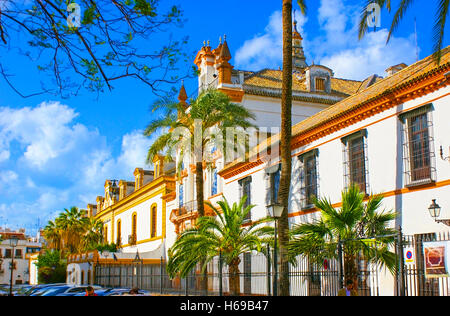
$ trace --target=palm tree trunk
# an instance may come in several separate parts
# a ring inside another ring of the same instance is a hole
[[[204,205],[204,192],[203,169],[203,161],[197,161],[196,166],[196,192],[197,206],[197,210],[199,218],[205,216]],[[202,290],[206,293],[208,289],[207,269],[205,269],[201,278],[201,284]],[[200,266],[203,268],[205,261],[201,259]]]
[[[205,216],[204,207],[204,191],[203,170],[203,164],[201,161],[196,163],[196,189],[197,209],[199,217],[201,217]]]
[[[237,259],[233,260],[233,261],[229,266],[229,273],[230,275],[229,280],[229,284],[230,292],[231,296],[239,296],[240,294],[240,276],[239,265],[240,261],[239,256]]]
[[[280,260],[280,296],[290,296],[289,271],[287,248],[289,237],[288,233],[289,229],[288,213],[289,209],[289,195],[290,189],[292,164],[291,155],[292,121],[291,117],[292,107],[292,0],[283,0],[283,6],[282,10],[283,20],[283,63],[282,86],[281,113],[281,135],[280,139],[281,153],[281,164],[282,162],[279,192],[279,201],[283,206],[284,210],[282,216],[279,220],[279,238]]]
[[[357,290],[358,288],[358,270],[357,257],[350,245],[346,250],[348,251],[344,253],[344,262],[345,280],[351,280],[353,281],[354,289]]]

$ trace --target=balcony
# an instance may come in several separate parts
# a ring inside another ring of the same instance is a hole
[[[128,244],[131,246],[136,246],[137,244],[137,236],[133,234],[134,235],[129,235],[128,238]]]
[[[176,209],[176,215],[179,217],[189,214],[195,211],[197,211],[198,205],[197,201],[195,200],[196,201],[192,201],[185,203],[183,203],[177,211]]]
[[[196,200],[181,204],[180,209],[174,209],[170,216],[170,220],[176,227],[175,231],[177,235],[186,229],[186,228],[190,227],[195,224],[199,216],[198,213],[198,202]],[[205,204],[205,216],[214,216],[215,214],[212,208]],[[205,200],[205,203],[210,201],[209,200]]]

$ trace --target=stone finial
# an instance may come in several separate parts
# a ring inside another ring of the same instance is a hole
[[[188,98],[184,85],[184,82],[183,82],[179,92],[178,99],[179,100],[181,104],[186,104],[186,102]]]

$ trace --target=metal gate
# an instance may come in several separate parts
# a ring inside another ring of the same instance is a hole
[[[450,232],[445,233],[433,233],[416,235],[404,236],[402,241],[403,247],[404,266],[403,277],[401,280],[404,289],[400,295],[411,296],[450,296],[450,282],[448,274],[444,273],[440,274],[427,274],[426,260],[425,255],[424,243],[433,242],[450,242]]]

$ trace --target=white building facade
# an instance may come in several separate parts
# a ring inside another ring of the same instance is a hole
[[[450,110],[449,50],[445,49],[445,58],[439,67],[431,57],[399,71],[293,127],[292,160],[293,167],[289,209],[290,225],[311,222],[320,215],[308,199],[308,194],[329,199],[335,207],[341,207],[341,192],[352,183],[357,183],[366,194],[384,194],[383,208],[398,212],[397,220],[392,225],[402,230],[405,235],[433,240],[438,236],[448,236],[450,229],[450,164],[448,156],[450,125],[448,121]],[[279,169],[279,157],[268,157],[245,163],[235,163],[225,167],[219,174],[224,177],[224,194],[231,203],[237,201],[243,186],[248,186],[244,192],[250,192],[252,204],[257,205],[252,211],[253,222],[267,216],[267,205],[271,204],[272,177]],[[379,295],[393,295],[396,287],[392,276],[386,271],[380,271]],[[428,208],[435,199],[441,207],[440,218],[431,217]],[[435,294],[449,295],[448,283],[445,279]],[[423,259],[423,254],[416,251],[414,260],[418,265]]]
[[[25,236],[25,231],[21,230],[16,232],[14,231],[4,230],[6,231],[0,231],[0,235],[2,235],[3,240],[0,244],[0,284],[6,285],[11,283],[11,266],[13,261],[14,263],[12,273],[13,284],[30,284],[31,275],[30,262],[29,258],[34,254],[39,253],[42,247],[42,244],[36,240]],[[18,239],[17,244],[14,248],[11,247],[10,240],[13,236]]]
[[[418,237],[450,233],[446,220],[450,218],[450,164],[449,160],[450,110],[450,52],[446,47],[440,66],[436,65],[431,56],[408,67],[403,64],[389,68],[387,78],[374,75],[361,82],[335,78],[332,70],[322,65],[307,65],[304,58],[300,35],[294,34],[296,50],[293,57],[296,62],[293,85],[293,102],[292,179],[289,206],[290,225],[314,221],[320,214],[311,203],[310,196],[326,197],[337,207],[341,206],[341,192],[352,183],[357,183],[366,194],[384,194],[383,208],[397,211],[398,216],[392,226],[402,230],[405,235]],[[175,164],[163,167],[163,156],[154,161],[155,171],[136,170],[134,182],[121,181],[117,187],[105,182],[105,196],[97,198],[97,204],[88,206],[90,216],[94,216],[104,221],[106,241],[121,244],[121,251],[117,254],[98,254],[91,258],[78,256],[70,259],[70,270],[95,279],[94,261],[107,264],[131,264],[135,258],[146,260],[147,264],[159,264],[167,259],[167,251],[183,231],[195,224],[198,217],[195,188],[195,166],[188,156],[184,159],[181,174],[175,172]],[[194,61],[199,69],[199,92],[212,87],[226,93],[235,102],[241,104],[256,115],[254,124],[270,133],[272,146],[278,143],[280,125],[281,71],[266,69],[256,72],[234,70],[229,62],[232,58],[225,40],[215,50],[205,43]],[[256,221],[267,216],[267,206],[273,202],[276,194],[280,159],[276,154],[264,155],[264,144],[259,144],[254,153],[259,154],[257,160],[228,162],[218,151],[213,152],[214,168],[204,170],[204,199],[214,204],[225,197],[231,203],[236,202],[244,195],[249,196],[249,203],[256,205],[251,214],[251,221]],[[379,280],[376,291],[381,295],[394,295],[396,286],[394,277],[384,270],[379,272]],[[434,199],[443,208],[439,218],[432,218],[427,210]],[[265,267],[255,263],[248,268],[242,262],[240,271],[261,272]],[[179,101],[186,104],[187,94],[183,87],[180,92]],[[79,274],[71,278],[78,283],[86,283],[86,279]],[[265,294],[252,291],[252,286],[242,281],[242,288],[249,287],[251,294]],[[294,286],[291,294],[307,293]],[[448,294],[448,288],[439,288],[440,294]],[[417,261],[424,259],[417,254]]]

